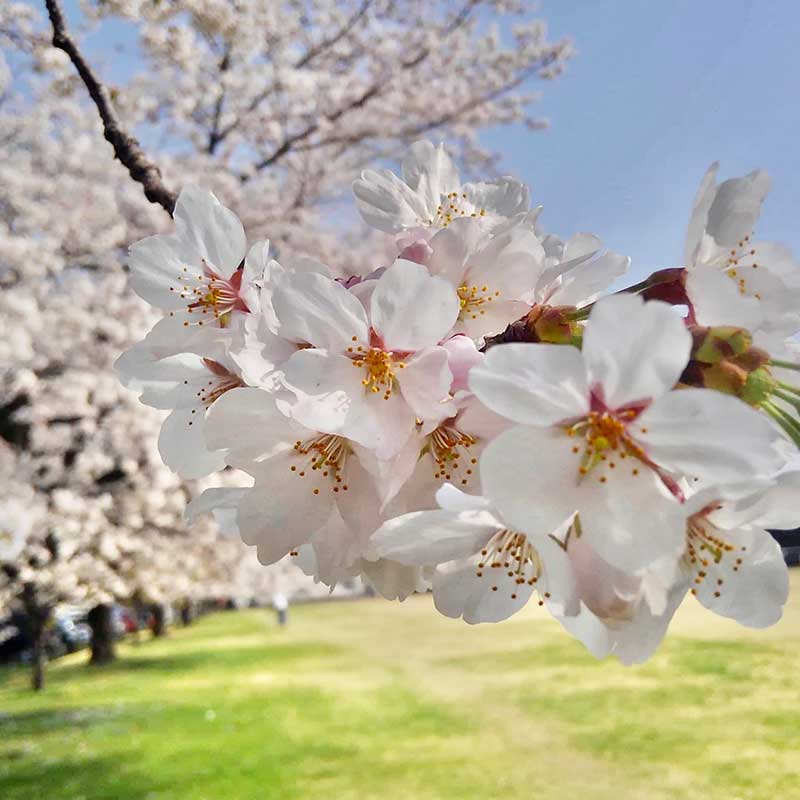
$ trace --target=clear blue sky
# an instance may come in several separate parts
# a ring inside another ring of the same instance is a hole
[[[520,127],[487,133],[487,143],[505,153],[503,168],[532,184],[535,202],[546,205],[542,221],[548,229],[563,235],[582,229],[598,233],[608,246],[632,256],[634,276],[680,262],[689,207],[702,174],[712,161],[721,160],[721,176],[730,177],[764,166],[773,176],[774,186],[756,233],[789,244],[800,256],[800,148],[797,141],[800,122],[798,43],[800,39],[800,0],[540,0],[538,14],[548,20],[553,38],[571,35],[579,52],[561,80],[533,87],[545,91],[537,112],[551,120],[550,130],[532,133]],[[130,29],[118,24],[90,36],[87,44],[106,75],[122,79],[136,57]],[[74,22],[77,0],[67,0],[66,6]],[[115,49],[122,42],[126,52]]]
[[[680,262],[690,206],[700,178],[711,161],[720,160],[722,177],[739,175],[761,166],[771,173],[774,185],[756,234],[785,242],[800,256],[800,61],[800,1],[791,0],[542,0],[539,13],[549,21],[552,36],[573,35],[579,53],[562,79],[546,88],[539,109],[551,122],[550,130],[534,134],[512,129],[495,134],[492,141],[507,154],[504,166],[532,184],[535,200],[546,206],[542,220],[547,229],[562,233],[584,229],[598,233],[609,246],[631,256],[636,275]]]

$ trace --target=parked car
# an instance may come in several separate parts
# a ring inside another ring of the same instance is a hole
[[[86,614],[81,608],[68,607],[57,611],[55,618],[55,630],[63,643],[66,652],[74,652],[88,646],[91,640],[91,630],[86,621]]]

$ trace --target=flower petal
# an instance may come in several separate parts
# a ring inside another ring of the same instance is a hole
[[[634,436],[655,463],[672,471],[709,483],[732,483],[772,475],[783,466],[784,458],[779,449],[781,435],[766,418],[737,398],[708,389],[692,388],[668,393],[660,398],[642,413],[635,423]]]
[[[397,371],[396,375],[403,397],[417,417],[424,421],[437,421],[453,415],[454,411],[449,401],[449,392],[452,381],[452,374],[449,368],[448,352],[442,347],[433,347],[422,351],[407,361],[404,368]]]
[[[456,512],[440,509],[414,512],[386,521],[373,535],[371,543],[377,555],[403,564],[420,566],[433,565],[470,556],[479,551],[484,545],[503,525],[488,511],[466,511]]]
[[[615,463],[615,468],[606,467],[604,462],[586,475],[580,476],[581,455],[572,451],[576,441],[561,430],[517,427],[505,432],[487,446],[480,462],[482,489],[505,521],[516,530],[536,536],[544,536],[555,531],[577,512],[580,517],[582,534],[597,553],[609,563],[625,571],[636,571],[665,556],[677,557],[683,549],[685,538],[685,514],[679,503],[667,493],[657,475],[644,465],[632,460]]]
[[[691,336],[673,307],[657,301],[645,302],[637,295],[623,294],[600,299],[594,306],[584,333],[582,350],[587,367],[590,385],[593,390],[601,389],[600,399],[611,409],[656,398],[674,387],[687,363],[692,343]]]
[[[470,387],[481,402],[491,410],[518,423],[545,426],[588,413],[589,407],[589,388],[586,381],[586,370],[581,352],[574,347],[548,344],[505,344],[490,348],[483,362],[470,370],[469,379]]]
[[[188,479],[199,478],[221,469],[225,464],[224,452],[210,451],[205,444],[203,411],[202,406],[194,416],[191,408],[179,408],[169,414],[162,425],[158,440],[159,452],[165,465],[182,477]]]
[[[527,583],[519,585],[503,570],[497,570],[497,575],[477,577],[481,571],[477,566],[479,555],[470,559],[449,562],[437,568],[433,580],[434,603],[438,611],[446,616],[454,618],[462,617],[469,624],[502,621],[518,611],[528,602],[534,588]]]
[[[385,349],[399,351],[415,351],[436,344],[446,336],[458,317],[460,306],[458,297],[452,286],[444,279],[429,275],[425,268],[412,262],[397,259],[379,279],[370,301],[372,326],[382,339]]]
[[[274,456],[256,465],[251,470],[256,483],[239,503],[237,523],[243,541],[247,544],[256,546],[259,560],[263,564],[270,564],[279,560],[293,549],[309,541],[312,535],[326,524],[334,507],[333,494],[326,491],[314,496],[307,481],[293,476],[290,471],[293,462],[291,450]]]
[[[242,262],[246,254],[246,239],[243,227],[236,214],[221,204],[213,193],[190,185],[181,191],[175,207],[174,216],[177,235],[188,247],[202,259],[206,260],[216,273],[225,278],[229,278]]]
[[[365,222],[373,227],[388,233],[395,233],[422,224],[426,225],[431,223],[431,209],[424,204],[416,192],[389,170],[365,170],[352,186],[358,210]]]
[[[720,560],[708,559],[708,566],[704,566],[705,576],[692,586],[698,600],[712,612],[737,620],[740,624],[757,628],[769,627],[780,619],[789,594],[789,576],[780,545],[767,531],[757,528],[743,528],[738,530],[721,532],[725,542],[735,547],[734,552],[723,554]]]
[[[276,287],[272,296],[272,304],[280,324],[279,335],[284,338],[329,350],[333,353],[342,353],[356,341],[365,344],[368,340],[369,324],[363,307],[357,298],[337,282],[318,273],[306,272],[287,275]]]

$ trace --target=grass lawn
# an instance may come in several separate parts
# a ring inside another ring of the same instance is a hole
[[[657,657],[641,668],[624,668],[613,662],[596,662],[536,607],[501,625],[475,628],[437,616],[426,596],[398,605],[372,599],[292,608],[290,627],[279,630],[267,610],[216,614],[160,640],[121,646],[119,663],[106,668],[87,668],[85,652],[51,665],[48,690],[38,697],[28,691],[26,671],[0,670],[0,798],[6,800],[177,798],[285,800],[528,799],[759,800],[800,798],[800,571],[794,570],[792,602],[782,623],[768,631],[746,631],[687,601]]]

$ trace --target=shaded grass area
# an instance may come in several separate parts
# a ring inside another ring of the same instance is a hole
[[[630,670],[612,662],[596,662],[535,608],[502,625],[474,628],[438,617],[425,597],[395,607],[377,600],[293,608],[290,628],[278,630],[268,612],[223,613],[208,618],[163,640],[123,646],[119,663],[90,669],[80,653],[51,666],[49,689],[39,697],[28,692],[24,670],[0,670],[0,798],[116,799],[231,798],[367,800],[471,798],[704,798],[718,800],[800,797],[797,760],[800,749],[800,605],[796,590],[784,621],[768,632],[746,631],[691,606],[682,611],[668,640],[651,663]],[[792,583],[800,591],[799,572]]]

